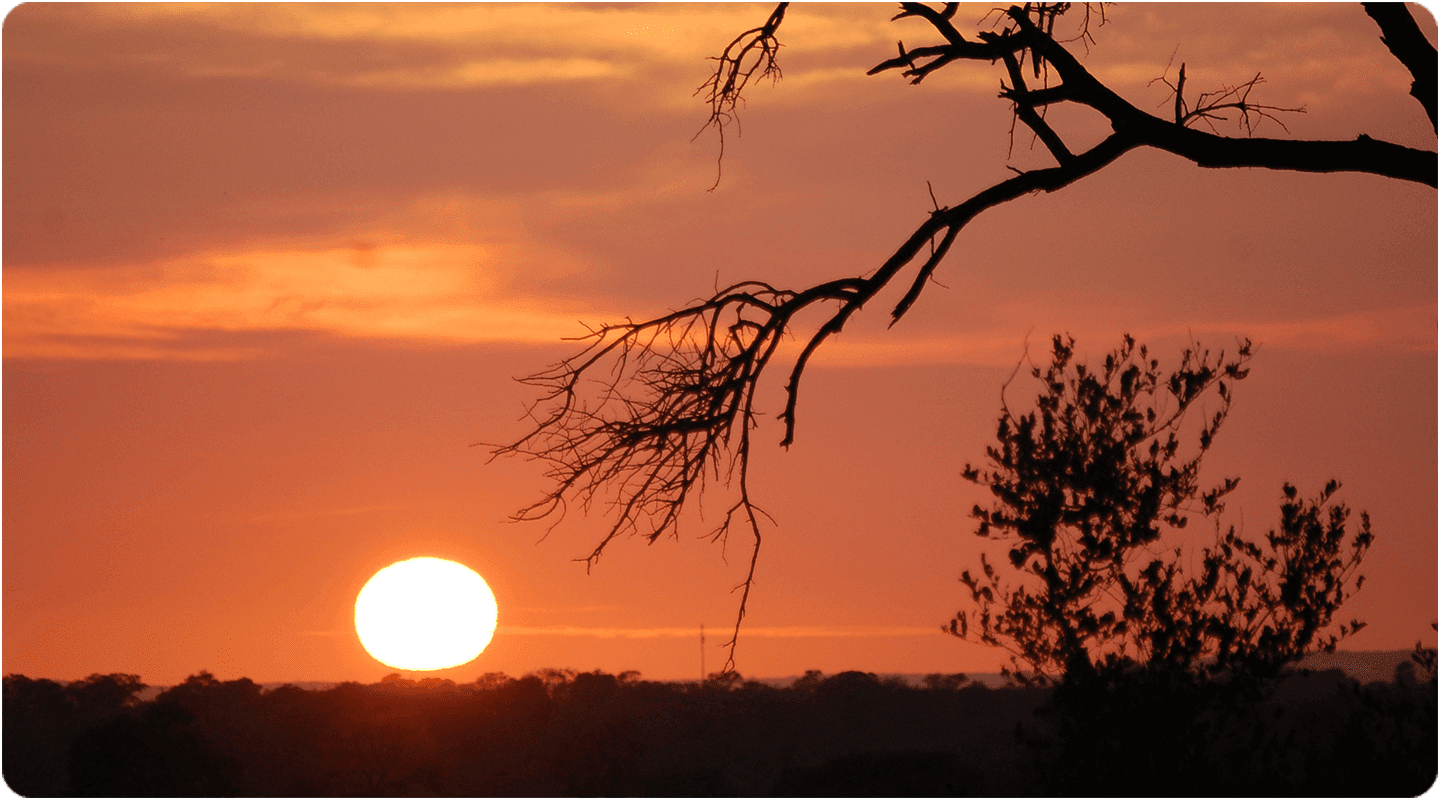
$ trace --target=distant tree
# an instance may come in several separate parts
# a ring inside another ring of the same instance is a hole
[[[3,680],[3,741],[0,747],[4,779],[11,790],[23,797],[69,795],[67,766],[64,755],[78,727],[73,707],[63,685],[47,679],[31,679],[22,675],[6,674]]]
[[[1367,514],[1353,533],[1347,529],[1349,509],[1331,501],[1340,484],[1331,480],[1315,500],[1301,500],[1295,487],[1284,485],[1279,527],[1258,543],[1219,523],[1224,498],[1240,483],[1235,477],[1206,490],[1199,483],[1200,465],[1231,408],[1234,385],[1248,375],[1251,345],[1243,341],[1234,356],[1193,348],[1183,351],[1180,366],[1167,376],[1145,348],[1129,337],[1095,369],[1074,362],[1074,341],[1056,336],[1049,367],[1029,370],[1041,387],[1033,411],[1018,415],[1003,403],[995,445],[987,449],[987,469],[966,465],[963,477],[990,490],[995,505],[974,508],[978,535],[1010,543],[1006,572],[981,557],[982,575],[961,575],[976,608],[958,613],[948,628],[954,635],[1009,649],[1013,665],[1025,678],[1061,675],[1074,683],[1138,669],[1211,678],[1271,679],[1315,645],[1327,652],[1364,625],[1355,620],[1323,636],[1344,599],[1364,582],[1357,569],[1373,538]],[[1200,551],[1198,573],[1185,574],[1173,535],[1197,519],[1212,523],[1214,543]],[[1032,584],[1008,586],[1007,573]]]
[[[1157,76],[1172,90],[1173,102],[1161,117],[1134,106],[1088,71],[1069,45],[1092,43],[1091,27],[1105,23],[1103,4],[1030,3],[990,14],[991,28],[963,34],[954,22],[959,6],[904,3],[895,19],[914,18],[929,24],[936,43],[906,49],[875,66],[868,74],[896,71],[915,85],[940,69],[965,61],[1003,67],[1000,96],[1056,163],[1048,168],[1024,170],[952,206],[939,203],[883,264],[808,287],[790,290],[761,280],[741,280],[679,310],[646,320],[607,324],[592,329],[584,351],[522,381],[540,390],[529,433],[494,453],[525,455],[548,464],[551,487],[539,501],[516,512],[516,520],[560,519],[570,505],[608,509],[613,522],[585,560],[590,567],[618,536],[639,535],[650,541],[677,533],[684,511],[705,492],[707,478],[732,490],[711,539],[723,542],[738,525],[754,542],[725,667],[730,670],[760,551],[762,510],[753,500],[747,475],[761,376],[785,372],[782,447],[794,441],[801,378],[814,353],[882,290],[896,284],[907,287],[891,312],[892,325],[906,315],[926,288],[963,229],[982,212],[1039,191],[1054,192],[1102,169],[1134,149],[1149,148],[1169,152],[1206,169],[1243,167],[1310,172],[1362,172],[1436,187],[1437,154],[1361,135],[1350,141],[1320,141],[1256,137],[1255,130],[1287,110],[1255,100],[1261,76],[1197,94],[1182,63],[1175,77]],[[780,78],[778,35],[789,4],[781,2],[763,25],[740,34],[717,56],[714,76],[700,87],[711,107],[708,123],[723,134],[752,80]],[[1402,4],[1365,6],[1386,48],[1413,76],[1412,92],[1435,127],[1436,53]],[[1067,105],[1092,109],[1107,121],[1112,131],[1094,146],[1079,148],[1052,124],[1048,109]],[[786,367],[775,367],[782,340],[797,335],[801,345]],[[1214,127],[1226,119],[1237,125],[1242,136],[1221,136]]]
[[[1423,641],[1417,641],[1414,649],[1411,654],[1411,661],[1424,671],[1425,677],[1434,684],[1436,678],[1437,652],[1437,648],[1423,646]],[[1440,625],[1432,622],[1432,630],[1440,629]]]
[[[246,677],[226,682],[218,680],[209,671],[202,671],[188,677],[184,682],[163,691],[156,699],[162,702],[174,702],[194,713],[203,715],[211,711],[225,711],[255,703],[261,695],[261,687]]]
[[[794,691],[803,692],[813,692],[827,680],[822,670],[812,670],[805,671],[804,675],[794,681],[791,687]]]
[[[937,673],[924,675],[921,685],[928,690],[952,692],[957,690],[966,684],[968,679],[966,675],[962,673],[947,674]]]
[[[78,796],[139,797],[203,797],[235,794],[239,780],[239,765],[233,760],[216,754],[188,728],[195,717],[176,703],[150,703],[101,723],[77,737],[70,748],[70,772],[73,793]]]
[[[66,684],[65,691],[85,724],[112,716],[122,710],[136,706],[139,702],[137,695],[147,687],[138,675],[116,673],[112,674],[93,674],[83,679]]]
[[[2,748],[5,778],[16,792],[28,796],[50,796],[71,794],[67,753],[73,741],[84,732],[124,714],[139,704],[138,693],[147,688],[137,675],[116,673],[112,674],[93,674],[83,679],[64,683],[12,674],[4,676],[4,742]]]

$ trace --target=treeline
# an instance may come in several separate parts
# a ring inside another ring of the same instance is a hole
[[[4,677],[3,772],[10,789],[27,796],[739,796],[1190,795],[1194,794],[1400,796],[1423,793],[1436,776],[1436,686],[1433,678],[1405,668],[1390,682],[1361,685],[1337,671],[1292,675],[1265,698],[1248,705],[1217,706],[1207,700],[1146,685],[1115,691],[1079,726],[1074,697],[1061,702],[1053,688],[989,688],[959,676],[931,675],[921,687],[851,671],[828,677],[813,671],[784,689],[731,676],[701,685],[645,681],[634,671],[617,675],[548,670],[515,679],[494,673],[467,684],[391,676],[371,686],[348,682],[320,692],[284,686],[266,691],[248,679],[220,681],[204,671],[144,702],[137,699],[144,686],[135,675],[99,675],[66,684],[12,674]]]

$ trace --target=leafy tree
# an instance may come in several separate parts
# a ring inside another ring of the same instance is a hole
[[[738,527],[754,542],[725,667],[730,670],[762,540],[762,510],[753,499],[747,475],[762,375],[785,374],[782,447],[794,441],[802,376],[816,351],[886,287],[905,288],[889,315],[894,325],[914,306],[966,226],[982,212],[1039,191],[1054,192],[1103,169],[1130,151],[1147,148],[1169,152],[1206,169],[1243,167],[1311,172],[1363,172],[1436,187],[1437,154],[1362,135],[1353,140],[1325,141],[1268,138],[1253,135],[1258,126],[1288,111],[1253,99],[1262,77],[1197,94],[1182,65],[1174,79],[1160,76],[1174,96],[1163,116],[1143,111],[1093,76],[1072,49],[1092,43],[1091,28],[1104,23],[1103,5],[1031,2],[989,15],[990,28],[964,33],[955,22],[958,4],[903,3],[897,17],[926,22],[936,40],[917,48],[903,45],[868,74],[896,73],[917,85],[940,69],[969,63],[1002,68],[1000,97],[1055,163],[1047,168],[1024,170],[953,205],[939,203],[882,264],[808,287],[790,289],[761,280],[738,281],[689,306],[651,319],[593,327],[582,352],[522,381],[540,390],[529,433],[494,453],[527,456],[548,464],[551,487],[541,499],[515,513],[516,520],[560,519],[571,505],[609,510],[610,526],[585,561],[592,566],[615,538],[636,534],[650,541],[677,533],[685,511],[716,481],[731,492],[711,539],[723,542]],[[724,134],[752,80],[780,78],[778,37],[789,4],[780,3],[764,24],[737,36],[715,60],[715,75],[700,88],[711,108],[708,123]],[[1383,43],[1414,78],[1412,91],[1434,126],[1436,53],[1400,4],[1366,4]],[[1050,120],[1049,109],[1066,106],[1090,108],[1106,120],[1111,130],[1098,144],[1082,149]],[[1227,119],[1238,126],[1241,136],[1220,135],[1214,125]],[[793,357],[781,353],[780,342],[791,335],[801,342]]]
[[[1354,534],[1347,531],[1348,508],[1331,502],[1339,483],[1331,480],[1314,500],[1300,500],[1296,487],[1284,485],[1280,526],[1256,543],[1231,527],[1222,533],[1218,517],[1238,477],[1206,490],[1198,483],[1201,461],[1230,411],[1234,384],[1247,376],[1252,346],[1243,341],[1234,356],[1186,348],[1177,369],[1166,376],[1148,350],[1129,337],[1096,370],[1074,362],[1073,340],[1056,336],[1050,366],[1030,370],[1042,387],[1034,410],[1018,416],[1005,404],[997,428],[998,445],[987,449],[988,470],[967,465],[962,475],[995,495],[994,507],[974,507],[978,535],[1012,542],[1008,565],[1034,585],[1011,587],[982,554],[982,575],[962,574],[977,609],[960,612],[950,625],[951,633],[1009,649],[1016,668],[1022,660],[1032,676],[1062,674],[1072,682],[1140,668],[1227,678],[1271,678],[1316,642],[1347,595],[1364,582],[1356,571],[1373,538],[1367,514]],[[1165,532],[1182,530],[1197,516],[1215,525],[1215,544],[1202,550],[1199,574],[1185,575],[1179,565],[1180,547],[1170,559],[1162,554]],[[1194,446],[1182,439],[1182,428],[1208,399],[1215,409],[1200,420]],[[1353,621],[1318,643],[1327,652],[1364,625]]]
[[[1235,384],[1247,377],[1252,345],[1244,340],[1231,357],[1192,345],[1169,374],[1129,336],[1094,369],[1074,361],[1074,340],[1056,336],[1049,366],[1029,369],[1040,388],[1033,410],[1019,415],[1003,402],[995,446],[988,448],[985,468],[966,465],[963,477],[991,491],[994,505],[974,508],[978,535],[1009,544],[1007,564],[997,568],[981,555],[982,575],[962,574],[973,605],[950,622],[950,633],[1010,650],[1013,673],[1024,683],[1061,681],[1035,727],[1021,736],[1040,761],[1043,785],[1064,793],[1149,794],[1160,784],[1181,795],[1283,791],[1302,778],[1289,763],[1293,734],[1256,708],[1286,668],[1314,646],[1327,652],[1364,625],[1356,620],[1324,634],[1343,601],[1364,582],[1357,570],[1373,538],[1366,514],[1352,533],[1347,507],[1332,500],[1340,484],[1331,480],[1314,500],[1301,499],[1295,486],[1284,485],[1279,526],[1258,542],[1221,523],[1224,499],[1240,482],[1232,476],[1207,489],[1200,482],[1201,463],[1230,412]],[[1193,521],[1213,526],[1214,543],[1199,550],[1199,571],[1187,573],[1176,538]],[[1118,777],[1110,767],[1122,756],[1143,765]]]

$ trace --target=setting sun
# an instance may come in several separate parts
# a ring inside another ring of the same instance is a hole
[[[461,665],[475,659],[490,642],[497,622],[497,605],[492,592],[479,574],[456,562],[424,557],[399,562],[377,572],[360,591],[355,604],[355,628],[362,644],[374,658],[393,668],[422,671],[435,670]]]

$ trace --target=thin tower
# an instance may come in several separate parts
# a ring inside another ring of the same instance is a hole
[[[703,686],[706,677],[705,668],[705,645],[704,628],[703,623],[700,626],[700,652],[701,674],[701,685]]]

